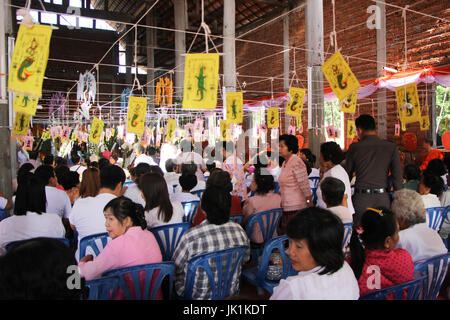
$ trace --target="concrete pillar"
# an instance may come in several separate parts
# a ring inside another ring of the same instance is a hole
[[[287,93],[289,89],[290,75],[290,53],[289,48],[290,44],[289,39],[289,16],[285,15],[283,18],[283,44],[284,48],[283,57],[283,68],[284,72],[283,81],[283,88]],[[290,117],[285,113],[284,122],[284,132],[286,132],[289,125]],[[295,71],[295,65],[294,68]]]
[[[224,0],[224,16],[223,20],[224,50],[224,59],[223,57],[224,65],[224,85],[228,92],[232,92],[236,90],[236,70],[235,47],[235,0]]]
[[[156,44],[156,29],[150,28],[146,28],[147,58],[147,73],[147,89],[146,91],[148,96],[150,97],[150,101],[154,101],[155,83],[153,82],[154,78],[154,48]],[[146,17],[146,25],[151,26],[155,26],[155,21],[154,16],[151,11]]]
[[[185,0],[173,0],[174,5],[175,27],[176,30],[182,30],[183,32],[179,31],[175,32],[175,67],[176,65],[175,74],[175,93],[176,97],[182,99],[183,92],[184,78],[184,67],[186,48],[186,35],[185,37],[187,11],[186,4]]]
[[[386,66],[386,15],[385,4],[379,1],[376,5],[379,7],[380,20],[380,24],[376,31],[377,57],[377,77],[384,75],[384,66]],[[382,89],[377,91],[378,123],[377,127],[378,129],[378,136],[382,139],[387,139],[387,126],[386,103],[386,89]]]
[[[320,68],[324,61],[323,18],[323,4],[322,0],[307,0],[306,13],[306,45],[307,43],[306,59],[307,65],[310,70],[308,80],[308,117],[309,147],[314,154],[318,157],[320,153],[320,145],[323,141],[324,136],[322,130],[324,123],[324,107],[323,84],[323,74]]]

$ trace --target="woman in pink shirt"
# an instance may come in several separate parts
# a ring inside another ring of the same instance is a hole
[[[280,195],[273,192],[275,188],[274,178],[267,168],[257,168],[254,173],[253,179],[251,185],[251,190],[255,192],[255,195],[247,199],[243,207],[243,212],[244,216],[243,220],[243,224],[246,224],[249,219],[256,213],[262,212],[281,207],[281,199]],[[251,237],[251,241],[257,243],[262,243],[263,241],[262,233],[258,224],[255,224]],[[277,236],[276,230],[273,236]]]
[[[104,208],[105,224],[108,234],[113,240],[108,243],[100,254],[94,259],[92,255],[88,255],[82,258],[78,265],[80,275],[87,280],[98,278],[105,272],[114,269],[144,264],[157,263],[162,262],[162,255],[158,244],[153,234],[146,229],[147,226],[142,206],[133,202],[128,198],[121,196],[110,201]]]
[[[284,159],[278,181],[280,187],[281,205],[283,209],[283,213],[280,225],[280,234],[285,234],[286,226],[290,218],[291,218],[300,210],[313,205],[307,170],[303,160],[296,156],[298,149],[298,139],[293,135],[282,134],[279,139],[279,155]]]

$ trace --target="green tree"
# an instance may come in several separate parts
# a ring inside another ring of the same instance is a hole
[[[450,118],[450,104],[449,97],[450,93],[447,86],[445,87],[438,85],[436,87],[436,115],[437,113],[436,121],[436,125],[438,129],[438,135],[442,136],[443,133],[450,129],[450,128],[445,128],[445,119]]]

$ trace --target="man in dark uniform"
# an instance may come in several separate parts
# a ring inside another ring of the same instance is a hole
[[[352,199],[355,210],[353,218],[355,224],[359,224],[362,213],[364,213],[368,207],[377,207],[382,206],[390,209],[390,196],[388,191],[389,183],[388,179],[390,171],[394,190],[398,190],[403,188],[402,181],[402,171],[398,148],[395,143],[385,140],[381,140],[376,134],[375,120],[371,115],[363,114],[358,117],[355,122],[356,128],[360,141],[355,143],[351,144],[347,152],[344,166],[351,180],[354,173],[356,176],[355,189]]]

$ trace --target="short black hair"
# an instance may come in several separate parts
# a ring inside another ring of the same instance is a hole
[[[325,161],[330,161],[334,164],[336,165],[341,163],[345,158],[345,156],[341,148],[337,143],[333,141],[329,141],[329,142],[322,143],[320,147],[320,152],[322,156]]]
[[[41,179],[31,173],[26,173],[20,177],[20,181],[17,189],[14,210],[14,215],[26,215],[27,211],[34,212],[40,214],[46,212],[46,198],[45,185]]]
[[[61,179],[58,178],[59,183],[66,191],[78,186],[80,182],[79,173],[74,171],[72,171],[68,170],[70,171],[64,173],[61,177]]]
[[[439,159],[433,159],[431,160],[430,160],[425,170],[425,172],[439,176],[445,175],[447,172],[443,161]]]
[[[228,222],[230,217],[231,199],[231,194],[224,189],[219,187],[211,186],[212,187],[207,187],[201,198],[201,208],[206,214],[207,220],[211,223],[217,225],[221,225]]]
[[[123,169],[116,165],[111,165],[103,167],[100,171],[100,182],[101,188],[107,188],[111,190],[115,189],[119,183],[124,183],[126,178]]]
[[[309,148],[302,148],[300,151],[300,153],[304,154],[306,158],[313,167],[316,161],[316,157]]]
[[[34,166],[31,163],[27,162],[22,164],[17,172],[17,176],[18,178],[25,173],[30,172],[33,170],[34,170]]]
[[[174,159],[170,159],[166,160],[165,164],[165,168],[167,172],[174,172],[174,171],[177,166],[176,160]]]
[[[405,165],[404,170],[404,177],[405,177],[407,181],[412,180],[419,180],[421,176],[420,168],[416,165],[412,163],[409,163]]]
[[[148,152],[149,156],[152,156],[156,154],[156,149],[153,147],[148,147]]]
[[[450,171],[450,153],[445,153],[443,160],[444,164],[446,167],[447,171]]]
[[[36,238],[34,239],[26,240],[15,246],[4,256],[0,258],[0,300],[17,300],[79,300],[84,288],[84,278],[80,279],[80,288],[70,288],[68,285],[71,275],[73,278],[77,263],[73,254],[72,250],[59,240],[50,238]],[[69,266],[74,266],[75,270],[70,273]]]
[[[73,164],[77,164],[79,163],[81,159],[80,156],[76,153],[72,153],[71,155],[71,159],[73,163]]]
[[[55,167],[61,166],[63,165],[67,165],[67,161],[66,159],[59,156],[55,157],[54,161]]]
[[[36,160],[38,156],[38,151],[34,150],[30,150],[32,151],[28,151],[29,155],[29,158],[33,160]]]
[[[216,164],[215,162],[209,163],[207,161],[206,166],[207,170],[211,173],[211,171],[215,169],[216,168]]]
[[[279,142],[284,141],[288,149],[288,151],[296,155],[299,149],[298,145],[298,141],[297,137],[293,135],[284,134],[279,137]]]
[[[330,207],[340,206],[343,200],[345,192],[345,184],[340,180],[336,178],[332,177],[327,177],[320,183],[320,187],[322,194],[324,202]]]
[[[184,174],[186,175],[181,175],[179,178],[179,182],[182,189],[182,190],[189,191],[193,189],[197,184],[197,177],[193,174]]]
[[[431,146],[433,146],[433,140],[429,138],[425,138],[424,141],[424,143],[426,143],[430,145]]]
[[[109,160],[105,158],[101,158],[98,163],[100,171],[103,167],[110,166],[111,164]]]
[[[344,227],[341,219],[329,211],[318,207],[310,207],[302,210],[289,221],[287,225],[287,236],[292,239],[297,240],[305,239],[308,244],[309,250],[316,263],[324,268],[319,273],[320,275],[331,274],[337,271],[343,266],[344,260],[344,255],[342,249],[342,244],[344,233]]]
[[[61,184],[62,178],[62,176],[68,172],[70,172],[70,169],[66,166],[59,166],[54,169],[54,171],[58,181],[58,184]]]
[[[439,197],[442,193],[444,188],[444,184],[443,179],[439,176],[429,173],[425,173],[421,176],[423,177],[422,179],[423,183],[426,187],[430,188],[430,193],[435,195]]]
[[[255,182],[257,186],[256,194],[266,194],[270,191],[274,190],[275,188],[274,178],[272,174],[265,168],[259,168],[257,167],[254,172]]]
[[[213,187],[221,188],[230,193],[233,189],[233,183],[232,185],[230,174],[226,171],[223,170],[219,168],[216,168],[211,172],[209,177],[206,182],[206,188]]]
[[[303,163],[304,162],[306,169],[308,177],[311,174],[312,170],[312,164],[307,160],[303,160],[302,158]]]
[[[149,164],[141,162],[136,167],[132,168],[133,170],[133,171],[132,175],[137,178],[138,178],[144,174],[150,172],[151,167]]]
[[[50,178],[55,177],[55,173],[54,168],[50,165],[43,164],[37,168],[36,169],[34,173],[35,173],[36,177],[38,177],[46,186],[49,182]]]
[[[195,174],[197,170],[197,165],[194,163],[184,163],[182,164],[181,165],[181,174]]]
[[[150,168],[149,172],[152,173],[156,173],[164,177],[164,173],[160,167],[156,165],[151,165]]]
[[[43,164],[48,165],[53,165],[54,161],[54,156],[51,154],[47,154],[44,159]]]
[[[375,119],[370,115],[368,114],[363,114],[356,118],[355,123],[356,128],[357,128],[364,130],[368,131],[367,130],[371,131],[376,129]]]

